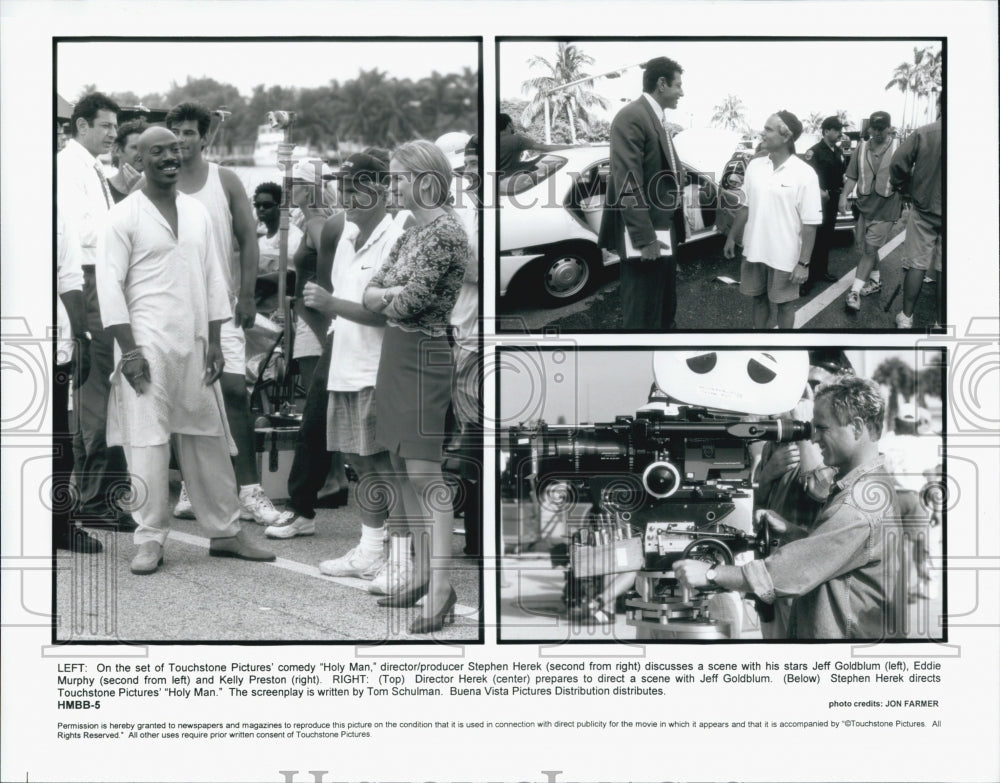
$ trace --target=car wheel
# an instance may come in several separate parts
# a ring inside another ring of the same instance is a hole
[[[574,246],[564,246],[553,250],[536,263],[535,268],[537,290],[544,304],[551,306],[566,305],[581,298],[591,290],[601,264],[601,253],[596,247]]]

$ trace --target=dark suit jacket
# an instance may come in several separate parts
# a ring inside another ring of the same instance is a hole
[[[599,245],[624,258],[623,229],[627,229],[633,245],[639,249],[655,240],[655,230],[664,230],[674,226],[676,242],[684,241],[684,226],[681,187],[684,181],[683,168],[678,160],[679,172],[672,171],[669,161],[667,132],[646,98],[642,96],[620,110],[611,123],[610,168],[606,200],[598,239]]]

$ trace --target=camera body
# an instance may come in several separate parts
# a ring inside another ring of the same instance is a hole
[[[673,575],[673,564],[682,559],[700,559],[713,564],[737,564],[771,551],[765,528],[759,533],[754,530],[751,444],[757,441],[791,442],[810,438],[810,423],[745,416],[693,406],[673,406],[664,401],[612,422],[571,426],[517,426],[508,431],[509,460],[504,482],[506,490],[520,502],[558,504],[565,509],[582,502],[590,505],[584,522],[571,531],[566,596],[571,616],[582,622],[609,620],[617,591],[609,594],[609,586],[625,574],[635,573],[634,585],[624,601],[629,623],[637,627],[641,638],[725,638],[729,632],[710,618],[708,593],[688,594]],[[565,565],[565,552],[554,555],[554,563]],[[640,562],[635,563],[635,553],[641,544]]]

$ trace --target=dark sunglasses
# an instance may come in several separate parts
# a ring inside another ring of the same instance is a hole
[[[253,205],[255,209],[266,209],[273,208],[279,205],[275,202],[254,202]]]

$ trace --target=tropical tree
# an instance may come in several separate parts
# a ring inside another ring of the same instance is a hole
[[[544,75],[532,78],[522,83],[522,92],[531,98],[521,118],[523,124],[530,125],[534,118],[544,112],[546,100],[550,102],[553,117],[565,112],[572,145],[577,143],[577,131],[589,129],[589,110],[595,107],[608,109],[611,103],[592,89],[593,81],[585,81],[590,74],[583,70],[585,66],[592,65],[594,60],[574,44],[562,42],[558,44],[556,58],[551,62],[544,57],[534,56],[527,61],[530,67],[540,66],[549,72]],[[546,128],[546,142],[550,143],[550,136]]]
[[[713,126],[744,133],[749,127],[745,117],[747,108],[738,96],[729,93],[722,103],[715,106],[711,122]]]
[[[810,133],[820,133],[822,128],[822,123],[825,118],[823,114],[819,112],[811,112],[803,123],[804,131]]]
[[[925,99],[923,114],[925,119],[932,117],[933,108],[937,95],[941,90],[943,62],[943,56],[939,47],[930,46],[922,48],[913,47],[913,61],[900,63],[893,72],[892,78],[884,89],[889,90],[895,88],[902,92],[904,98],[901,125],[905,128],[907,124],[907,111],[909,108],[909,127],[915,127],[918,122],[917,118],[920,99]],[[911,96],[913,101],[907,101]]]
[[[842,124],[844,129],[847,130],[853,129],[856,127],[853,122],[849,117],[847,110],[843,109],[837,109],[835,114]]]

